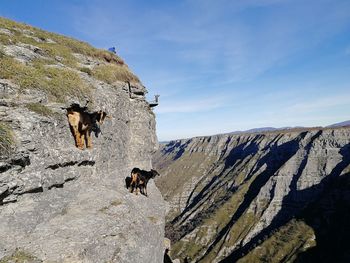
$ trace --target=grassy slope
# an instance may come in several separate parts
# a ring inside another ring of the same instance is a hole
[[[116,81],[122,81],[139,82],[139,79],[130,71],[128,67],[120,57],[112,53],[105,50],[97,49],[86,43],[67,37],[49,32],[23,24],[12,21],[4,18],[0,18],[0,29],[4,29],[9,31],[10,35],[0,32],[0,78],[11,80],[23,89],[38,89],[47,92],[52,100],[60,101],[64,101],[66,96],[74,96],[80,98],[85,97],[89,97],[91,87],[80,78],[79,72],[85,72],[100,80],[111,84]],[[32,45],[38,48],[41,58],[25,63],[20,62],[12,57],[6,56],[4,50],[5,46],[20,45],[25,44]],[[90,57],[101,62],[95,66],[92,69],[79,66],[79,61],[74,54],[80,54]]]

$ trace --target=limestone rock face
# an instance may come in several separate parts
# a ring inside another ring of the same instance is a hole
[[[323,232],[328,232],[331,215],[336,211],[333,203],[349,201],[350,144],[350,128],[302,129],[256,133],[219,135],[174,141],[164,144],[154,156],[154,166],[160,170],[162,177],[156,181],[170,207],[167,217],[166,236],[173,241],[173,257],[186,258],[192,262],[235,262],[240,259],[244,262],[281,262],[284,256],[293,260],[301,252],[321,241],[319,237],[320,221],[324,219]],[[311,207],[323,207],[324,214],[318,216],[318,221],[312,221],[309,216]],[[326,202],[318,203],[325,194],[329,198]],[[346,180],[342,189],[338,189],[340,180]],[[297,243],[288,247],[288,242],[293,240]],[[337,192],[333,197],[329,191]],[[286,234],[290,240],[284,242]],[[343,209],[349,209],[347,204]]]
[[[164,220],[165,206],[160,193],[152,180],[148,186],[149,197],[129,193],[125,186],[125,180],[134,166],[148,170],[152,168],[151,157],[158,147],[155,131],[155,116],[144,96],[146,91],[141,83],[129,83],[122,81],[116,81],[110,84],[95,78],[85,72],[78,72],[79,76],[91,88],[89,111],[105,110],[111,118],[106,120],[101,127],[102,132],[97,139],[93,135],[93,148],[80,150],[74,146],[74,139],[69,128],[65,108],[74,102],[84,106],[87,100],[81,97],[67,97],[65,102],[54,102],[45,91],[38,89],[23,88],[8,79],[0,79],[0,123],[6,125],[11,131],[13,139],[12,149],[10,153],[1,152],[0,165],[0,262],[10,262],[20,256],[31,262],[162,262],[163,258]],[[46,55],[33,45],[12,44],[7,46],[0,46],[6,56],[16,59],[23,64]],[[80,54],[82,66],[90,64],[99,65],[102,61]],[[40,112],[30,105],[42,106],[48,112]],[[10,35],[7,29],[3,29],[0,33]]]

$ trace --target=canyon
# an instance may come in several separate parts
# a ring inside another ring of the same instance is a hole
[[[167,203],[166,235],[173,243],[172,256],[190,262],[349,262],[350,255],[346,246],[349,234],[350,166],[350,127],[340,127],[338,128],[301,128],[282,130],[207,136],[173,141],[163,144],[153,159],[154,165],[163,176],[156,182]]]

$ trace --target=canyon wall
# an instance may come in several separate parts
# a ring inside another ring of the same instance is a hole
[[[154,157],[154,165],[162,174],[157,184],[168,204],[166,234],[174,243],[172,254],[174,258],[186,259],[190,262],[284,262],[312,260],[323,262],[347,262],[350,257],[346,245],[349,232],[349,211],[350,189],[349,185],[350,159],[350,127],[322,129],[299,129],[257,133],[216,135],[173,141],[162,145]]]

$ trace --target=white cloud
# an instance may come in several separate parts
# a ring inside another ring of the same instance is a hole
[[[156,108],[156,113],[160,114],[175,113],[185,113],[204,112],[223,107],[228,103],[227,99],[223,96],[215,96],[217,97],[200,98],[196,98],[173,101],[172,100],[170,104],[164,101]]]
[[[290,0],[244,0],[239,1],[221,0],[216,1],[206,0],[188,0],[153,6],[138,5],[136,1],[124,1],[113,6],[96,1],[84,7],[76,6],[73,10],[76,29],[101,46],[115,44],[123,56],[136,72],[150,91],[150,95],[157,93],[161,94],[161,104],[154,110],[159,114],[158,121],[185,113],[203,113],[230,107],[231,100],[222,95],[209,97],[216,87],[222,92],[235,97],[237,105],[247,103],[241,107],[255,109],[256,115],[252,116],[242,110],[240,114],[249,121],[235,120],[236,125],[241,125],[241,129],[263,126],[296,125],[302,125],[313,120],[321,121],[323,117],[317,116],[318,112],[349,104],[349,96],[333,96],[321,98],[318,93],[310,100],[305,97],[312,95],[311,88],[304,88],[309,78],[293,75],[298,81],[287,76],[283,80],[286,85],[272,88],[269,94],[262,94],[265,88],[259,88],[258,78],[276,69],[276,79],[279,75],[278,71],[289,66],[296,61],[302,65],[308,63],[306,56],[316,52],[319,47],[341,32],[350,24],[350,2],[325,0],[314,1]],[[186,130],[181,126],[183,135],[205,130],[198,122],[192,121]],[[239,126],[229,126],[218,115],[216,129],[239,129]],[[236,92],[242,82],[253,83],[251,89],[247,84],[243,89],[249,89],[249,92]],[[314,79],[320,79],[320,87],[324,87],[323,76],[312,75],[313,71],[308,73]],[[181,132],[164,130],[159,122],[161,134]],[[288,90],[293,96],[278,94],[281,90]],[[269,106],[279,104],[278,112],[270,112],[275,110]],[[213,132],[213,125],[208,124],[207,132]],[[252,98],[259,95],[261,100]],[[345,53],[350,54],[349,47]],[[196,89],[199,93],[192,92]],[[252,10],[252,14],[246,15]]]
[[[73,8],[76,29],[89,37],[103,39],[107,42],[119,44],[123,54],[133,53],[147,55],[153,57],[160,57],[154,67],[161,67],[166,63],[165,59],[172,59],[186,67],[193,65],[192,71],[200,77],[200,73],[218,71],[212,76],[230,82],[251,79],[262,74],[276,65],[288,59],[307,45],[311,47],[316,45],[332,34],[336,33],[337,28],[347,24],[350,14],[338,10],[339,4],[332,6],[332,2],[323,0],[319,6],[314,3],[307,3],[303,1],[261,0],[231,1],[226,0],[216,1],[191,0],[180,4],[172,4],[171,8],[154,7],[153,10],[138,8],[130,2],[117,4],[119,8],[97,2],[88,6]],[[251,24],[236,14],[248,8],[265,7],[274,5],[280,8],[269,16],[259,15],[255,24]],[[308,36],[309,32],[313,32],[314,40],[306,44],[304,38]],[[163,51],[162,45],[170,44],[174,49]],[[171,62],[167,66],[171,71]]]
[[[339,106],[350,105],[350,94],[341,94],[343,95],[327,96],[328,97],[313,98],[307,101],[295,104],[287,108],[287,111],[295,113],[307,113],[316,111],[317,112],[321,110],[325,110]]]

